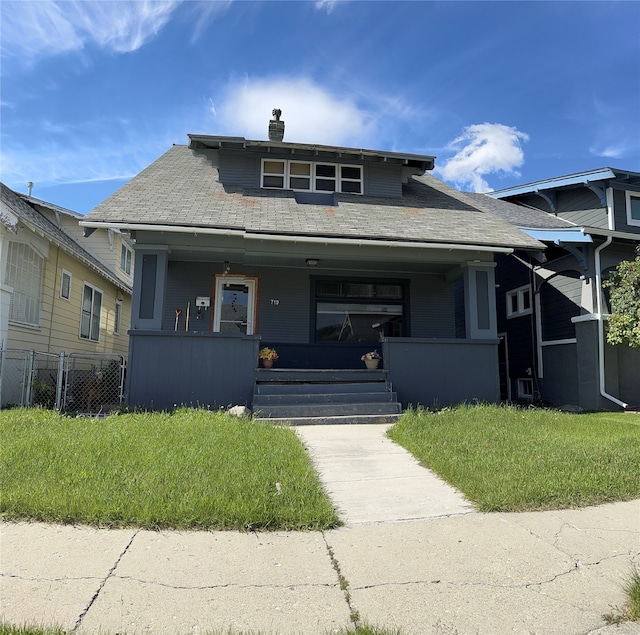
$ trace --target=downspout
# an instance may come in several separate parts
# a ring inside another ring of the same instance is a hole
[[[629,405],[623,401],[621,401],[606,391],[604,377],[604,317],[602,314],[602,268],[600,258],[600,253],[610,245],[613,240],[613,236],[607,236],[607,239],[595,249],[596,285],[596,306],[598,310],[596,317],[598,321],[598,369],[600,377],[600,395],[619,406],[626,409]],[[607,187],[607,214],[609,218],[609,230],[613,225],[613,190]]]

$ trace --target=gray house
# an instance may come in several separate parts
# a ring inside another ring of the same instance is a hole
[[[497,256],[496,281],[498,285],[498,327],[500,339],[502,398],[517,401],[540,401],[558,406],[574,406],[584,409],[621,409],[640,406],[640,351],[622,345],[610,346],[606,341],[606,322],[609,314],[608,293],[602,286],[603,279],[623,260],[633,260],[640,240],[640,173],[608,168],[604,168],[492,192],[494,212],[546,245],[545,255],[520,252]]]
[[[242,403],[274,418],[299,418],[311,411],[333,419],[349,415],[351,420],[379,420],[410,404],[441,405],[469,400],[499,400],[498,345],[494,279],[495,255],[543,249],[540,242],[491,212],[491,199],[477,200],[424,173],[434,167],[433,156],[284,142],[275,136],[269,141],[191,134],[188,146],[176,145],[85,217],[86,233],[103,227],[129,232],[135,240],[135,273],[128,373],[128,404],[152,408],[172,408],[179,403],[216,407]],[[265,346],[276,348],[279,357],[271,371],[259,368],[258,351]],[[360,357],[375,349],[383,356],[379,370],[367,370]]]

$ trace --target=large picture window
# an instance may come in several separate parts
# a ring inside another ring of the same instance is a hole
[[[101,311],[103,294],[100,290],[87,283],[84,282],[82,304],[81,319],[80,338],[87,339],[93,341],[99,341],[100,331]]]
[[[315,286],[315,341],[378,342],[381,336],[394,337],[406,336],[405,282],[371,282],[343,280],[317,280]]]
[[[11,300],[9,320],[39,327],[44,260],[32,247],[24,243],[10,242],[8,246],[5,284],[13,288],[13,294]]]

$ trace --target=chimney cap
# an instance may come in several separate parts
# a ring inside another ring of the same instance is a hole
[[[275,121],[280,121],[280,116],[281,118],[282,113],[281,109],[277,108],[275,108],[272,110],[272,114],[275,118]]]

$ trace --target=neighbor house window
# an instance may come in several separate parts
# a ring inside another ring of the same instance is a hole
[[[13,288],[9,317],[11,321],[18,322],[34,326],[39,326],[40,320],[40,310],[44,263],[44,259],[30,246],[23,243],[9,242],[7,256],[7,262],[5,280],[5,284]]]
[[[509,318],[532,314],[532,300],[531,287],[527,285],[506,293],[507,317]]]
[[[297,191],[354,193],[363,194],[363,187],[362,166],[324,163],[316,163],[296,161],[263,159],[262,164],[262,187],[276,189],[289,189]]]
[[[627,220],[629,225],[640,226],[640,193],[627,191],[626,194]]]
[[[518,398],[522,399],[533,400],[533,380],[529,378],[519,378],[517,381],[517,390]]]
[[[99,341],[100,331],[101,311],[103,294],[100,290],[87,283],[84,283],[82,304],[81,319],[80,338],[87,339],[93,341]]]
[[[71,273],[65,270],[62,270],[61,276],[60,297],[67,300],[70,300],[71,293],[71,289],[72,277]]]
[[[373,282],[366,282],[354,280],[317,280],[315,290],[316,319],[315,330],[315,341],[378,342],[381,336],[394,337],[406,336],[405,311],[405,283]]]
[[[121,246],[121,258],[120,267],[125,273],[129,275],[131,274],[131,270],[132,250],[123,242]]]

